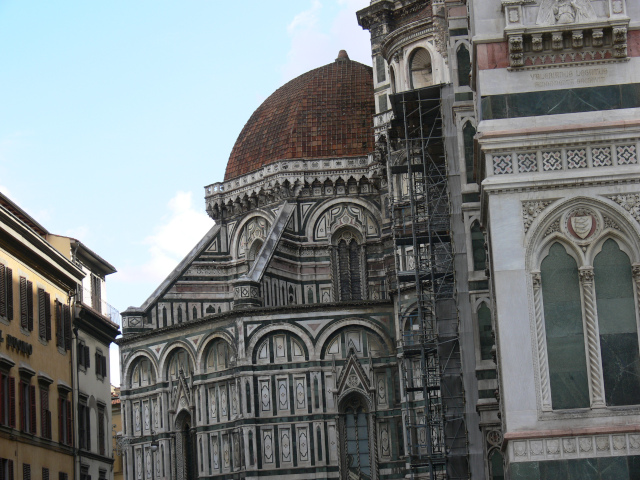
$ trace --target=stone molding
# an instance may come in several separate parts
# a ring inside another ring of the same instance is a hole
[[[640,455],[640,432],[621,433],[598,435],[588,435],[553,437],[518,440],[511,440],[507,439],[511,462],[547,461],[565,459],[592,458],[615,456]]]

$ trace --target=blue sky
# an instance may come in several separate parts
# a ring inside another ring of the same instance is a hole
[[[342,47],[353,59],[370,65],[369,35],[357,25],[355,12],[369,4],[369,0],[297,0],[226,2],[218,0],[0,0],[0,191],[9,196],[51,232],[76,237],[119,269],[107,279],[108,302],[121,311],[141,304],[213,223],[204,213],[203,186],[223,179],[226,162],[237,136],[253,111],[280,85],[306,71],[333,61]],[[118,385],[116,355],[112,354],[112,381]]]

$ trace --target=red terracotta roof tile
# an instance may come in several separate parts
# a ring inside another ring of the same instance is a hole
[[[373,126],[374,104],[372,68],[341,56],[337,61],[306,73],[289,82],[274,92],[252,115],[240,134],[231,153],[226,169],[225,181],[241,176],[271,163],[285,159],[367,155],[374,150]]]

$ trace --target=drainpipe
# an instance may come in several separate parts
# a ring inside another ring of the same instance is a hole
[[[79,464],[80,459],[79,448],[75,447],[78,445],[77,412],[77,408],[79,397],[78,391],[79,385],[79,372],[76,363],[74,362],[73,345],[70,349],[70,357],[72,373],[71,379],[72,387],[72,399],[73,403],[71,409],[73,436],[74,444],[72,445],[74,461],[74,467],[73,476],[74,480],[78,480]],[[68,304],[69,302],[70,320],[73,324],[76,314],[75,310],[76,304],[75,299],[76,293],[70,290]],[[75,326],[72,330],[75,337],[75,347],[77,353],[78,341],[78,330]],[[75,367],[75,379],[73,374]]]

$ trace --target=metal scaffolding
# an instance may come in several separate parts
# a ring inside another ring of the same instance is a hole
[[[408,462],[415,476],[436,480],[469,478],[467,438],[464,416],[464,395],[459,344],[449,198],[441,106],[441,88],[436,86],[391,95],[394,116],[389,129],[387,165],[390,203],[396,263],[395,291],[397,300],[397,310],[402,336],[400,351],[403,389],[403,406]]]

